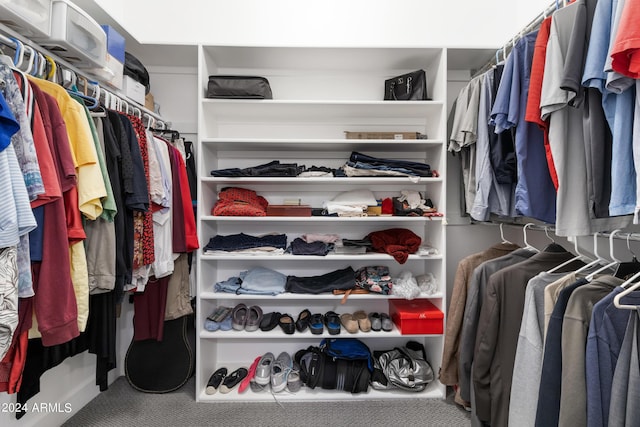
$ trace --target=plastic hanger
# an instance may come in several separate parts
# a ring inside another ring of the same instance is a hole
[[[46,76],[45,75],[46,80],[52,81],[56,79],[55,78],[57,71],[57,65],[55,61],[50,56],[46,55],[45,54],[45,58],[48,64],[49,68],[49,70]]]
[[[594,279],[596,275],[611,268],[621,262],[614,257],[613,241],[614,237],[620,230],[616,229],[610,234],[609,238],[609,242],[610,256],[613,261],[609,263],[590,274],[585,279],[590,282]]]
[[[576,274],[584,272],[589,270],[593,267],[599,264],[603,264],[608,262],[606,259],[599,255],[598,248],[598,237],[601,233],[597,232],[593,234],[593,243],[595,259],[589,263],[575,271]]]
[[[638,306],[634,305],[622,304],[620,301],[623,297],[631,293],[640,287],[640,282],[636,282],[637,279],[640,278],[640,271],[624,282],[620,286],[625,289],[620,293],[615,296],[613,301],[616,308],[625,309],[635,310],[639,308]],[[630,285],[630,287],[626,287]]]
[[[508,241],[505,237],[503,227],[503,225],[505,224],[501,223],[499,225],[501,241],[502,244],[513,244],[512,242]]]
[[[627,249],[632,256],[632,260],[625,262],[620,262],[615,272],[614,271],[614,276],[618,278],[625,279],[630,275],[635,273],[640,272],[640,261],[638,261],[636,254],[631,250],[630,243],[630,239],[631,233],[628,233],[626,239]]]
[[[10,38],[15,44],[16,48],[13,60],[13,65],[14,63],[15,68],[19,69],[20,65],[21,66],[24,59],[24,46],[21,41],[15,38]]]
[[[576,261],[581,261],[589,258],[579,252],[578,245],[578,236],[574,236],[574,251],[577,255],[575,257],[566,261],[547,271],[547,273],[553,273],[567,266]]]
[[[549,234],[549,230],[547,226],[545,226],[544,229],[546,237],[550,240],[551,240],[551,243],[544,248],[543,251],[544,252],[560,253],[567,252],[566,249],[557,243],[555,241]]]
[[[539,250],[533,246],[529,244],[528,240],[527,239],[527,231],[526,231],[528,227],[534,226],[534,224],[532,223],[528,223],[524,225],[523,230],[523,238],[525,246],[525,249],[528,249],[537,252],[539,252]]]
[[[22,70],[22,67],[17,67],[17,68],[26,73],[30,73],[31,69],[32,69],[35,57],[34,52],[35,52],[33,48],[27,45],[23,45],[23,52],[29,52],[29,57],[26,63],[26,68]]]

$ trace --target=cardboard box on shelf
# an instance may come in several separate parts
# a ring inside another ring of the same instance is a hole
[[[296,217],[307,216],[311,216],[311,207],[307,205],[276,205],[268,204],[266,212],[267,216],[287,216]]]
[[[418,132],[368,132],[364,131],[362,132],[358,132],[344,131],[346,139],[391,139],[400,140],[411,139],[409,140],[421,139],[423,138],[422,134]]]
[[[154,97],[152,93],[150,92],[145,95],[145,102],[144,106],[149,110],[155,112],[155,106]]]

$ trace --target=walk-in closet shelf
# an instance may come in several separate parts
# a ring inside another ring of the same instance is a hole
[[[343,305],[341,295],[281,294],[277,296],[240,295],[214,292],[214,284],[253,267],[264,266],[286,274],[313,276],[350,266],[355,269],[369,265],[387,265],[393,277],[409,270],[414,276],[432,272],[439,284],[439,292],[427,298],[444,312],[446,306],[445,235],[446,221],[438,217],[232,217],[212,216],[211,210],[222,188],[233,186],[254,190],[273,204],[282,204],[285,199],[302,199],[302,203],[316,207],[346,190],[369,189],[378,198],[397,196],[405,189],[422,192],[443,214],[446,204],[445,136],[446,130],[446,50],[438,48],[323,48],[199,46],[198,231],[203,247],[214,235],[284,233],[290,241],[305,233],[334,233],[346,238],[359,239],[371,232],[391,228],[406,228],[421,236],[423,242],[438,249],[439,254],[430,256],[411,254],[405,264],[400,264],[387,254],[308,256],[252,256],[197,254],[198,308],[196,395],[198,401],[237,401],[274,400],[272,394],[252,392],[206,395],[205,388],[210,375],[219,367],[235,368],[250,365],[255,358],[269,351],[276,355],[283,351],[293,354],[299,350],[318,343],[329,334],[313,335],[308,331],[286,336],[279,327],[269,332],[223,331],[208,332],[203,327],[205,319],[217,306],[257,305],[265,312],[276,311],[290,314],[294,319],[307,307],[312,313],[368,311],[388,312],[389,297],[376,294],[350,296]],[[377,157],[411,160],[427,163],[439,173],[438,178],[392,178],[220,178],[209,175],[212,169],[253,167],[272,160],[337,168],[345,164],[353,150]],[[264,76],[269,80],[274,100],[226,100],[205,98],[208,77],[215,74]],[[417,339],[425,346],[428,358],[436,375],[440,366],[443,342],[443,335],[403,335],[395,326],[393,331],[349,334],[343,328],[339,337],[358,337],[373,350],[388,349]],[[302,388],[298,393],[278,393],[275,398],[286,400],[316,400],[444,397],[445,389],[436,379],[423,393],[371,391],[354,395],[340,391]],[[383,101],[384,79],[423,68],[427,76],[428,101]],[[426,138],[415,140],[346,140],[344,131],[367,131],[420,132]]]

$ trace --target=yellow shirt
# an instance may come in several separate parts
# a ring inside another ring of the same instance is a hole
[[[102,214],[102,208],[101,199],[107,196],[107,192],[101,170],[98,161],[97,154],[90,127],[82,107],[67,93],[66,89],[55,83],[29,76],[29,80],[34,82],[39,87],[57,100],[61,113],[66,125],[73,158],[76,169],[78,180],[77,184],[79,209],[87,219],[94,220]]]

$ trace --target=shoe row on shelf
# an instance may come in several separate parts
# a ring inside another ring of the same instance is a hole
[[[226,367],[219,368],[209,378],[205,391],[206,395],[214,395],[218,390],[223,394],[228,393],[238,385],[238,393],[243,393],[249,386],[253,392],[262,392],[270,389],[274,394],[286,390],[292,393],[298,392],[303,384],[298,363],[294,362],[289,352],[281,352],[276,359],[273,353],[269,352],[256,358],[249,369],[242,367],[230,373]]]
[[[363,310],[359,310],[352,313],[345,313],[339,314],[333,311],[329,311],[325,313],[312,313],[307,308],[299,313],[296,320],[288,313],[272,312],[264,313],[260,306],[241,303],[234,307],[222,306],[217,307],[205,320],[204,329],[211,332],[219,330],[224,331],[234,330],[252,332],[259,329],[264,332],[272,330],[279,326],[285,334],[294,334],[296,330],[301,333],[308,329],[313,334],[321,335],[326,330],[331,335],[338,335],[343,327],[349,333],[380,331],[390,332],[393,328],[393,322],[388,313],[380,312],[373,312],[367,313]]]

